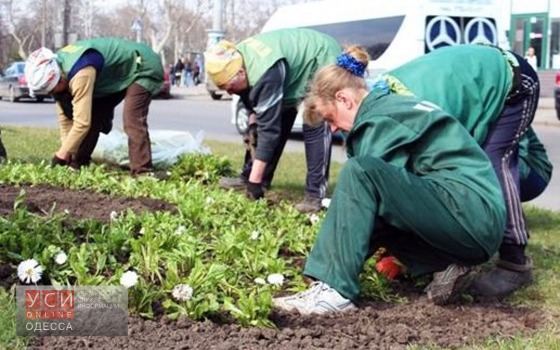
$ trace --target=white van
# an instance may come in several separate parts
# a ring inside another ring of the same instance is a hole
[[[331,35],[343,46],[351,44],[358,44],[366,48],[372,59],[367,67],[371,77],[397,67],[417,57],[443,46],[474,43],[485,43],[510,48],[501,22],[499,0],[324,0],[281,7],[275,12],[263,27],[262,32],[285,28],[311,28]],[[236,108],[237,99],[233,98],[232,121],[241,133],[246,129],[246,114]],[[297,118],[294,131],[301,131],[301,118]]]

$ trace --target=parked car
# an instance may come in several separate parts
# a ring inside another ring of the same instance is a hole
[[[560,72],[559,70],[556,74],[556,78],[555,80],[556,82],[554,90],[555,103],[555,107],[557,115],[557,117],[560,121]]]
[[[162,86],[160,90],[154,97],[155,98],[167,99],[171,98],[170,87],[171,89],[170,74],[170,70],[167,66],[164,69],[164,81]]]
[[[242,134],[246,133],[248,126],[248,117],[247,113],[245,109],[240,107],[238,103],[239,99],[238,95],[233,95],[231,108],[232,116],[231,121],[230,119],[231,124],[234,124],[238,132]],[[299,111],[294,122],[291,132],[291,134],[296,136],[303,134],[303,104],[301,104],[298,109]],[[344,139],[344,132],[338,131],[332,135],[335,142],[342,142]]]
[[[206,76],[205,79],[206,84],[206,88],[208,92],[213,100],[219,100],[225,95],[230,95],[224,90],[222,90],[218,88],[208,76]]]
[[[23,98],[35,99],[36,101],[41,102],[46,98],[50,98],[46,91],[36,91],[32,96],[28,87],[24,73],[25,65],[25,61],[16,61],[7,66],[0,74],[0,99],[5,98],[11,102],[16,102]]]
[[[246,109],[240,107],[239,102],[239,96],[233,94],[232,99],[231,110],[232,114],[231,121],[230,119],[231,124],[234,124],[237,130],[240,134],[244,134],[247,130],[248,126],[248,117]],[[299,134],[303,132],[303,120],[302,109],[300,108],[297,116],[294,122],[291,133],[294,134]]]

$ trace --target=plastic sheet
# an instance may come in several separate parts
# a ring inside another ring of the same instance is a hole
[[[199,131],[194,137],[190,132],[171,130],[149,130],[150,135],[152,154],[152,162],[155,168],[166,168],[176,163],[181,155],[192,153],[202,153],[207,154],[211,151],[202,144],[205,135],[205,131]],[[99,162],[105,162],[125,167],[129,166],[128,145],[128,137],[121,131],[115,129],[108,134],[100,134],[98,142],[92,154],[92,160]]]

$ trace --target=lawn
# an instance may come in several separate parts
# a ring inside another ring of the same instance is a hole
[[[297,213],[291,206],[303,196],[305,165],[303,154],[287,153],[282,157],[272,190],[267,195],[268,201],[250,202],[240,193],[220,190],[216,185],[219,176],[234,173],[240,167],[243,151],[241,144],[206,142],[212,151],[212,155],[196,155],[185,157],[170,169],[171,177],[167,181],[136,180],[116,168],[97,165],[83,171],[71,173],[61,168],[51,169],[48,164],[58,144],[58,133],[55,129],[3,128],[2,135],[11,162],[0,167],[0,181],[4,190],[19,186],[24,190],[14,198],[11,210],[0,217],[0,266],[15,266],[24,259],[35,258],[44,269],[43,279],[63,285],[117,285],[125,271],[134,271],[139,277],[138,284],[129,289],[129,312],[140,319],[158,321],[164,314],[165,321],[158,329],[190,320],[182,331],[193,345],[195,332],[191,322],[195,322],[197,329],[208,327],[214,332],[233,327],[227,338],[248,338],[245,348],[278,348],[285,334],[290,334],[283,344],[297,338],[299,346],[304,347],[308,335],[301,335],[299,329],[314,330],[308,347],[323,348],[375,348],[368,344],[378,344],[379,348],[392,345],[389,340],[400,341],[395,329],[372,322],[362,334],[356,329],[368,319],[385,319],[407,327],[404,343],[413,348],[524,349],[559,349],[560,319],[560,213],[526,206],[526,214],[532,237],[529,249],[535,264],[535,283],[498,304],[490,304],[487,316],[495,321],[485,323],[485,310],[466,296],[464,305],[438,309],[439,317],[447,317],[449,324],[461,320],[456,327],[473,328],[470,333],[447,340],[435,335],[435,328],[440,327],[432,309],[413,295],[398,295],[401,289],[374,273],[371,264],[367,266],[363,280],[365,305],[359,313],[340,319],[306,320],[273,314],[270,302],[275,295],[304,289],[306,284],[301,275],[301,265],[312,244],[324,213],[314,217]],[[106,211],[94,217],[91,209],[64,207],[63,197],[49,207],[40,207],[38,198],[31,206],[28,194],[51,190],[45,184],[90,197],[99,194]],[[13,288],[0,289],[0,349],[23,349],[37,341],[15,336]],[[116,198],[146,197],[174,205],[177,211],[154,211],[112,210]],[[185,300],[178,300],[173,292],[179,285],[188,285],[194,292]],[[337,339],[321,340],[333,326],[342,332]],[[60,265],[52,261],[58,252],[65,252],[69,261]],[[341,164],[333,164],[331,186],[335,185]],[[130,332],[142,328],[146,338],[149,327],[145,324],[136,329],[138,319],[134,319]],[[371,331],[384,335],[379,340],[365,339]],[[521,332],[508,332],[506,322],[518,326]],[[453,327],[439,329],[442,334],[453,335]],[[414,314],[427,314],[414,322]],[[211,339],[207,338],[200,344],[210,344]]]

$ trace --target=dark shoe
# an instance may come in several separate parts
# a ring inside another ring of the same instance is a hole
[[[305,198],[299,203],[295,205],[295,209],[302,213],[302,214],[313,213],[319,212],[322,208],[322,199],[320,198],[313,197],[309,196],[305,196]]]
[[[505,296],[510,294],[523,286],[530,284],[533,280],[532,271],[533,267],[532,260],[527,257],[526,263],[522,265],[516,264],[503,260],[499,260],[493,269],[476,277],[469,288],[469,292],[479,296],[498,297]]]
[[[453,301],[459,297],[462,291],[466,289],[470,281],[469,274],[471,270],[466,266],[462,266],[455,264],[451,264],[443,271],[437,272],[433,274],[433,281],[423,290],[427,293],[428,299],[437,305],[442,305]]]
[[[247,181],[244,179],[240,177],[222,177],[219,182],[219,187],[223,189],[245,190],[247,186]]]

